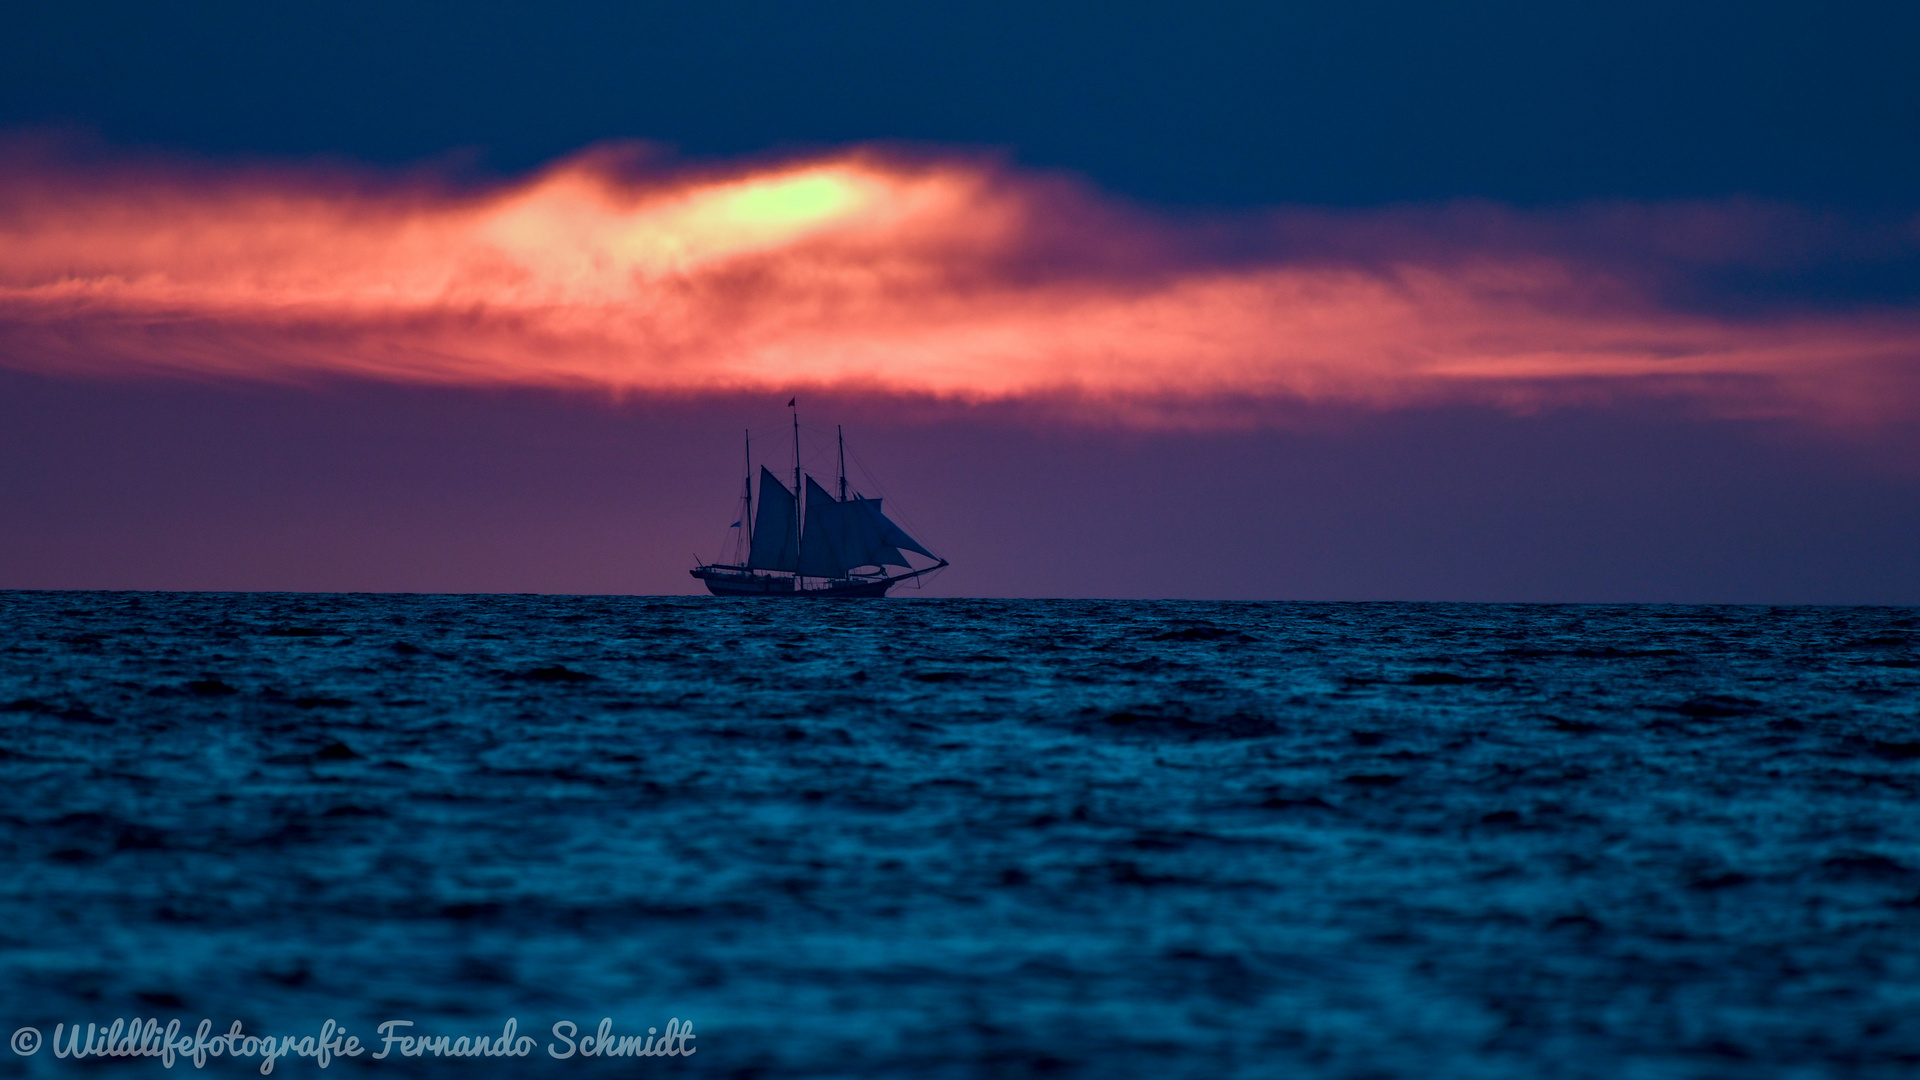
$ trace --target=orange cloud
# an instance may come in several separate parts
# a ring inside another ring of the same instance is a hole
[[[1272,221],[1185,223],[1116,208],[1073,186],[963,158],[928,161],[856,152],[730,171],[637,174],[606,153],[581,156],[519,182],[473,192],[411,181],[342,182],[310,171],[17,168],[0,182],[0,364],[70,374],[166,373],[278,380],[338,375],[429,383],[597,388],[618,394],[783,393],[800,386],[977,401],[1058,399],[1132,418],[1204,414],[1209,403],[1272,400],[1388,408],[1449,401],[1486,401],[1515,407],[1624,394],[1686,394],[1723,413],[1806,415],[1844,422],[1910,416],[1920,407],[1920,321],[1911,310],[1734,317],[1678,310],[1615,269],[1548,248],[1393,246],[1393,229],[1358,221],[1376,249],[1367,258],[1285,255],[1285,243],[1261,241]],[[1256,239],[1250,248],[1217,242],[1237,232]]]

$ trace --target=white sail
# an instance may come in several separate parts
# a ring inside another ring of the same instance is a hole
[[[796,549],[796,501],[794,495],[764,465],[761,472],[759,512],[755,521],[748,565],[754,569],[795,572],[799,570],[799,553]]]

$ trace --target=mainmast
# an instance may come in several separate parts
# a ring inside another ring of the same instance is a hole
[[[744,433],[745,461],[746,470],[743,477],[743,490],[739,525],[741,530],[736,536],[735,562],[740,565],[745,565],[748,560],[747,552],[751,551],[753,525],[752,502],[751,435],[750,430]]]
[[[845,464],[844,435],[843,429],[840,425],[836,425],[838,445],[839,469],[839,497],[842,502],[846,501],[848,493]]]
[[[794,525],[794,550],[796,554],[796,565],[801,565],[798,556],[803,552],[801,546],[804,533],[801,526],[804,507],[800,450],[800,436],[797,418],[797,398],[793,398],[788,405],[795,410],[793,415],[794,477],[793,489],[795,500]],[[800,575],[796,570],[795,581],[797,587],[800,581]]]

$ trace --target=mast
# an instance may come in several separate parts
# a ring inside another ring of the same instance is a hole
[[[745,472],[743,476],[742,533],[747,551],[751,549],[753,525],[752,501],[751,434],[749,429],[743,433],[745,456]],[[747,560],[736,552],[736,562],[744,566]]]
[[[845,465],[844,436],[843,426],[836,425],[839,463],[839,497],[842,502],[846,501],[848,492]]]
[[[801,525],[804,508],[800,451],[800,436],[798,428],[796,398],[790,400],[790,407],[794,407],[793,420],[794,471],[794,495],[795,499],[794,530],[796,565],[799,565],[798,557],[801,552],[802,539],[804,534]],[[795,582],[797,588],[802,578],[796,569]]]

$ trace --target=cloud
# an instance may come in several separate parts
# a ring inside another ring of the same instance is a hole
[[[1920,409],[1920,312],[1897,303],[1869,309],[1781,302],[1745,312],[1696,302],[1682,286],[1710,268],[1819,257],[1842,233],[1792,209],[1734,203],[1525,212],[1484,205],[1199,217],[1128,207],[1063,178],[1020,171],[990,159],[857,149],[795,160],[670,169],[620,147],[593,150],[516,181],[467,187],[420,173],[385,176],[330,167],[190,166],[134,160],[78,163],[15,147],[0,174],[0,362],[20,369],[96,377],[163,374],[299,382],[333,375],[430,384],[583,388],[619,395],[785,394],[799,388],[972,402],[1041,402],[1144,423],[1230,423],[1257,404],[1374,408],[1478,402],[1519,410],[1644,395],[1684,397],[1717,414],[1803,416],[1842,424],[1908,418]]]

